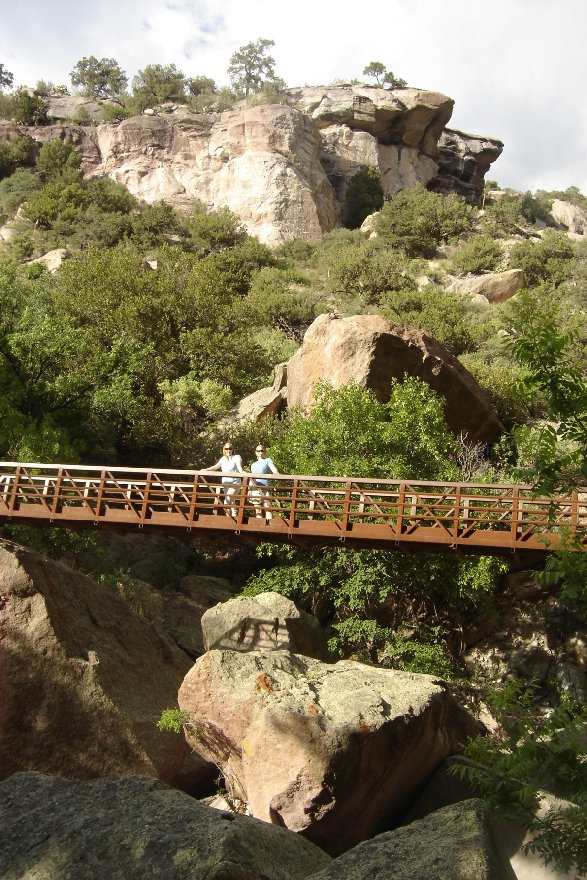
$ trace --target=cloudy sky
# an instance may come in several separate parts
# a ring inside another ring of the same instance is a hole
[[[584,0],[443,0],[372,0],[368,3],[325,0],[297,0],[292,4],[273,0],[102,0],[94,4],[83,0],[28,0],[18,4],[11,0],[1,0],[0,61],[14,76],[14,85],[35,85],[39,79],[70,86],[69,74],[77,61],[88,56],[114,58],[130,78],[148,64],[174,64],[188,76],[203,74],[213,77],[219,85],[228,85],[227,69],[231,54],[242,45],[261,37],[273,40],[277,74],[290,86],[323,84],[360,77],[367,63],[378,60],[411,86],[442,92],[456,101],[450,126],[465,132],[497,138],[504,142],[504,151],[487,176],[517,190],[564,189],[574,184],[587,194],[587,63],[585,44],[587,4]]]

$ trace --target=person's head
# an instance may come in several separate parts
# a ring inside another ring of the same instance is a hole
[[[227,457],[231,457],[233,453],[234,449],[233,445],[230,441],[226,441],[223,446],[223,454]]]
[[[255,452],[258,457],[264,457],[265,453],[265,448],[263,444],[259,442],[256,446]]]

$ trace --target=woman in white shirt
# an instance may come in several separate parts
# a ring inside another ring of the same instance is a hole
[[[243,468],[241,456],[233,454],[234,448],[232,444],[228,441],[224,443],[222,457],[212,466],[205,469],[208,471],[221,471],[223,475],[220,486],[216,489],[217,494],[222,496],[222,503],[227,506],[235,503],[234,496],[238,491],[242,483],[242,477],[237,475],[243,475]],[[236,518],[237,514],[237,507],[231,506],[231,515]]]

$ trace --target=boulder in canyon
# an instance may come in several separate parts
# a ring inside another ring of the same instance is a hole
[[[144,618],[132,612],[120,598],[83,575],[7,541],[0,541],[0,672],[2,692],[0,719],[0,779],[20,770],[35,770],[72,778],[91,778],[108,774],[138,773],[155,777],[188,791],[205,790],[215,774],[214,768],[191,753],[183,739],[172,733],[161,733],[155,725],[163,710],[174,704],[178,687],[193,661]]]
[[[487,394],[458,360],[437,341],[421,330],[392,322],[382,316],[372,315],[358,315],[340,318],[332,314],[319,315],[306,332],[302,346],[288,362],[287,398],[289,406],[311,406],[314,387],[318,381],[326,381],[336,389],[354,379],[361,387],[372,389],[379,401],[389,400],[392,379],[401,380],[408,375],[420,378],[444,399],[446,422],[456,435],[463,431],[471,443],[496,441],[503,430]]]
[[[213,760],[222,770],[231,799],[243,801],[251,815],[300,833],[335,856],[400,818],[442,758],[455,752],[460,741],[477,729],[473,719],[452,699],[444,683],[429,676],[376,668],[349,659],[332,665],[285,651],[253,651],[246,653],[214,649],[198,659],[182,683],[178,696],[179,707],[191,715],[186,730],[191,745],[207,760]]]

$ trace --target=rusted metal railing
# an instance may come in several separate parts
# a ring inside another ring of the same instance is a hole
[[[536,497],[529,486],[337,478],[321,476],[264,475],[272,484],[267,498],[255,497],[254,477],[246,474],[232,499],[225,499],[218,474],[204,471],[155,470],[0,462],[0,522],[61,526],[69,528],[100,528],[123,532],[140,529],[169,533],[192,530],[209,537],[247,536],[253,540],[288,541],[305,545],[345,543],[349,546],[441,552],[451,550],[482,553],[543,552],[557,548],[564,536],[575,538],[578,547],[587,548],[587,490],[549,498]]]

